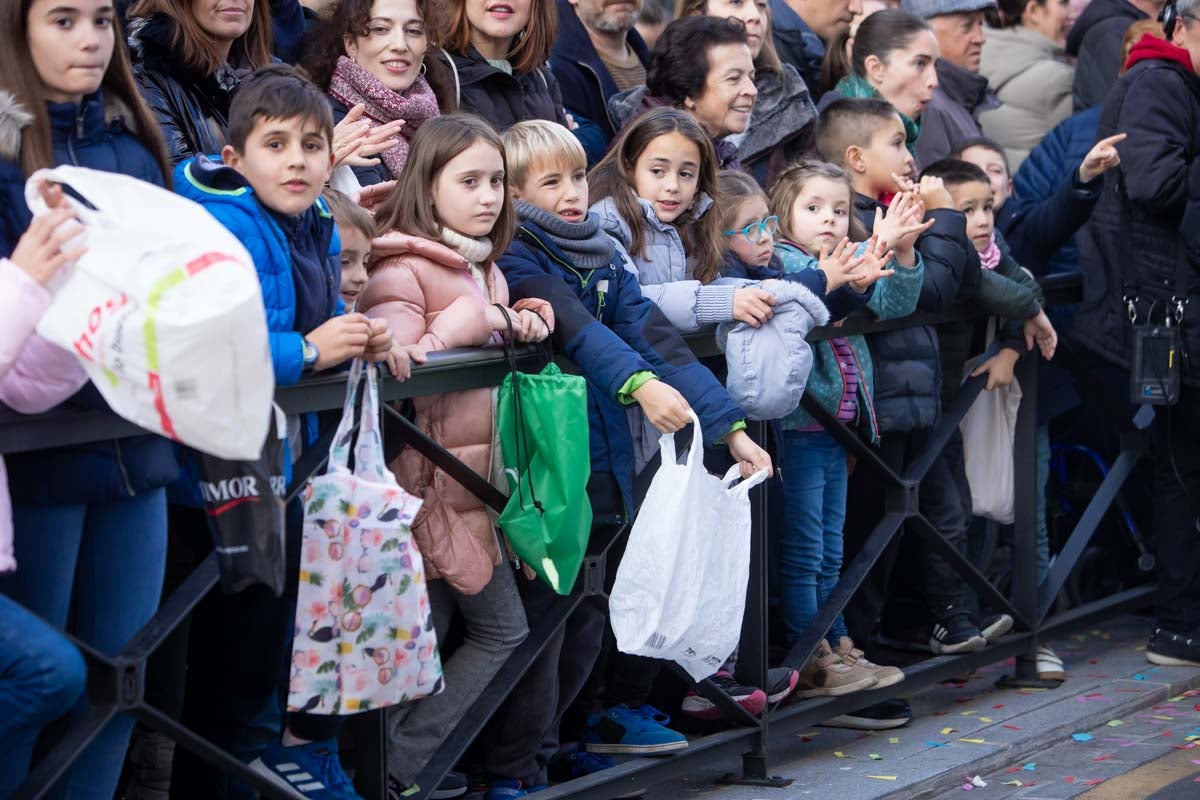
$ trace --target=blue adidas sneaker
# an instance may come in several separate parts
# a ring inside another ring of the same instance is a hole
[[[336,739],[330,739],[287,748],[278,740],[273,741],[259,758],[250,764],[252,769],[280,786],[289,788],[308,800],[363,800],[344,771],[339,760]]]
[[[496,778],[490,783],[482,800],[513,800],[547,789],[546,785],[523,786],[522,782],[514,779]]]
[[[592,714],[588,719],[588,726],[583,733],[582,742],[586,750],[593,753],[642,755],[667,753],[688,748],[688,741],[684,735],[667,727],[671,718],[648,704],[635,709],[621,704],[602,713]]]

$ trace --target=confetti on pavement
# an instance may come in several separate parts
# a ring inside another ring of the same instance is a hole
[[[958,741],[975,744],[984,744],[987,742],[981,738],[959,738]]]
[[[866,777],[873,779],[893,781],[897,779],[897,776],[893,775],[867,775]]]
[[[1118,720],[1114,719],[1106,723],[1106,727],[1119,727],[1124,724],[1122,720]]]
[[[941,735],[949,735],[957,730],[951,727],[944,727],[941,731]]]
[[[1092,735],[1087,733],[1076,733],[1072,735],[1072,739],[1077,742],[1087,742],[1093,739]]]

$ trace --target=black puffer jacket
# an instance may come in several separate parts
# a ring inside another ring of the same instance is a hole
[[[1122,295],[1134,292],[1140,299],[1137,312],[1142,318],[1156,302],[1155,321],[1161,321],[1162,311],[1174,293],[1177,266],[1187,263],[1184,242],[1194,242],[1197,227],[1183,225],[1189,202],[1189,175],[1196,175],[1200,152],[1200,78],[1182,63],[1187,53],[1158,40],[1154,45],[1164,56],[1139,61],[1119,80],[1106,100],[1098,131],[1099,138],[1126,131],[1128,138],[1120,147],[1121,165],[1105,175],[1103,191],[1090,221],[1078,235],[1080,263],[1084,279],[1084,298],[1074,327],[1080,343],[1117,365],[1128,366],[1133,337]],[[1200,373],[1191,362],[1200,355],[1200,303],[1191,303],[1183,327],[1190,357],[1184,359],[1184,378],[1189,384],[1200,387]],[[1191,261],[1188,297],[1200,295],[1195,269],[1200,262]],[[1189,220],[1198,219],[1195,207]],[[1130,56],[1139,55],[1140,44]]]
[[[150,108],[159,120],[172,161],[176,164],[196,155],[219,153],[224,144],[229,107],[234,91],[250,71],[223,67],[214,75],[202,76],[183,65],[176,47],[172,45],[174,25],[164,15],[156,15],[148,18],[135,18],[130,25],[129,42],[135,77]]]
[[[446,63],[447,69],[457,93],[458,107],[463,111],[477,114],[488,121],[502,133],[519,121],[540,119],[567,125],[560,89],[557,80],[549,68],[543,67],[518,75],[511,75],[493,66],[472,46],[465,55],[455,54],[443,50],[437,55]]]
[[[1117,80],[1123,53],[1123,38],[1131,23],[1148,18],[1146,14],[1126,0],[1094,0],[1079,17],[1069,34],[1066,47],[1068,55],[1077,59],[1073,90],[1074,107],[1078,111],[1102,104],[1107,94]]]
[[[933,326],[915,326],[867,336],[875,371],[875,405],[880,435],[897,435],[932,427],[940,416],[942,376],[938,333]],[[978,256],[966,235],[966,224],[964,214],[950,209],[939,209],[928,213],[936,223],[918,239],[917,245],[926,266],[918,306],[918,311],[939,312],[949,310],[961,297],[974,297],[982,283]],[[875,211],[881,204],[862,195],[855,195],[856,211],[869,232],[873,227]]]

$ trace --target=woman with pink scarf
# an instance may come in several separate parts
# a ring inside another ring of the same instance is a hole
[[[329,93],[339,136],[335,137],[335,155],[357,136],[367,133],[375,140],[387,129],[386,147],[375,157],[357,155],[344,162],[352,167],[359,184],[364,187],[396,179],[405,163],[412,135],[429,118],[454,110],[455,91],[439,59],[425,57],[432,46],[428,32],[437,29],[431,15],[438,12],[434,0],[341,0],[320,27],[305,65],[315,83]]]

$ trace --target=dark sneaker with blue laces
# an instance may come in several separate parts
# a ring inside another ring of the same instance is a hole
[[[288,788],[309,800],[363,800],[344,771],[339,761],[337,743],[334,738],[286,748],[277,740],[273,741],[259,758],[251,763],[251,768],[279,786]]]
[[[677,751],[688,748],[688,741],[684,735],[667,727],[671,718],[648,704],[634,710],[621,704],[602,713],[592,714],[588,719],[588,726],[583,733],[582,740],[585,749],[589,752],[607,754],[652,755]]]

